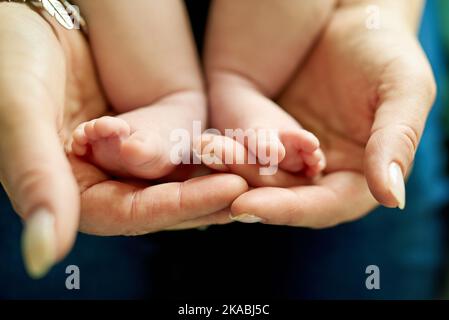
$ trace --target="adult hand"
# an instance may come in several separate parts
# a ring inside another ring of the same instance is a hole
[[[278,102],[301,123],[319,137],[328,162],[326,172],[311,185],[286,188],[260,188],[252,190],[241,196],[234,202],[231,209],[237,220],[244,221],[318,228],[327,227],[358,218],[372,209],[376,204],[375,200],[388,207],[405,207],[404,177],[408,174],[435,95],[435,83],[427,60],[417,41],[414,31],[418,21],[419,1],[377,1],[381,20],[380,29],[369,30],[366,24],[366,1],[341,1],[328,26],[293,81]]]
[[[169,183],[150,186],[139,182],[114,180],[93,166],[73,156],[66,157],[64,146],[70,133],[79,123],[106,114],[107,108],[97,81],[94,68],[86,41],[80,32],[64,30],[53,18],[47,17],[47,21],[23,4],[0,2],[0,180],[11,200],[15,209],[26,222],[23,238],[23,250],[26,266],[31,276],[42,277],[54,263],[64,257],[72,246],[77,230],[100,235],[138,234],[167,229],[190,228],[212,223],[229,222],[226,209],[236,197],[247,190],[246,182],[238,176],[221,174],[191,179],[181,183]],[[219,184],[220,188],[209,188]]]

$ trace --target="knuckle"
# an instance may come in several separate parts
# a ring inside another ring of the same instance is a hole
[[[406,151],[407,159],[406,159],[410,164],[418,147],[419,141],[419,134],[416,129],[413,128],[407,125],[399,125],[398,131],[399,135],[404,147],[405,147],[407,152]]]
[[[183,217],[183,213],[185,212],[184,191],[185,193],[184,184],[185,183],[179,183],[177,187],[177,192],[176,194],[177,198],[175,211],[182,215]]]
[[[130,236],[136,236],[152,232],[153,228],[154,212],[154,199],[147,199],[145,202],[146,206],[145,209],[142,205],[142,193],[139,189],[132,192],[130,203],[129,210],[126,214],[121,216],[122,223],[128,227],[124,232],[125,235]],[[142,217],[145,217],[145,221],[142,221]]]

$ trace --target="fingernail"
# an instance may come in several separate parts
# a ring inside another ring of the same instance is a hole
[[[231,214],[230,218],[231,220],[243,223],[259,223],[263,221],[262,219],[254,215],[244,213],[237,216],[232,216]]]
[[[26,222],[22,237],[22,250],[25,266],[28,273],[32,278],[37,279],[42,278],[51,268],[54,264],[56,259],[56,245],[55,222],[54,216],[51,213],[44,209],[39,209],[32,214]]]
[[[405,208],[405,184],[403,174],[400,166],[396,162],[392,162],[389,167],[390,190],[397,202],[397,207],[402,210]]]

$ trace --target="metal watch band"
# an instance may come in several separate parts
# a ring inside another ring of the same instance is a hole
[[[87,26],[85,20],[81,16],[78,7],[71,5],[69,1],[65,0],[0,0],[0,2],[7,2],[24,3],[36,8],[45,10],[48,14],[56,19],[60,25],[69,30],[76,29],[80,29],[87,34]]]

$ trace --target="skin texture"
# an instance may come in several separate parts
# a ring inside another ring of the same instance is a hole
[[[154,184],[114,179],[92,165],[72,155],[66,156],[64,149],[72,130],[81,122],[105,115],[109,110],[102,94],[85,38],[78,31],[66,31],[50,18],[46,21],[25,5],[1,2],[0,7],[0,132],[0,180],[20,216],[26,221],[34,210],[43,207],[55,215],[57,259],[63,258],[71,248],[77,231],[100,235],[132,235],[168,229],[192,228],[215,223],[229,222],[229,213],[227,209],[235,198],[247,190],[247,183],[241,178],[231,174],[219,174],[196,178],[187,179],[192,171],[182,167],[173,177],[177,182]],[[211,192],[209,185],[221,185],[220,192]]]

